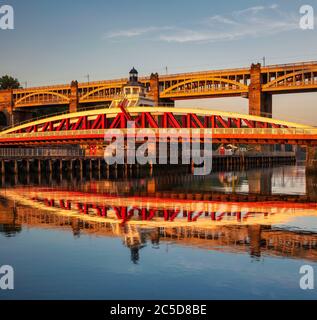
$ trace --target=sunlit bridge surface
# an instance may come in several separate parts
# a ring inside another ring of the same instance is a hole
[[[145,169],[126,175],[93,175],[79,180],[66,174],[59,176],[9,176],[1,179],[0,198],[0,258],[15,267],[16,277],[16,289],[11,292],[0,291],[0,298],[32,299],[37,298],[65,298],[126,299],[130,298],[157,299],[181,298],[190,299],[300,298],[317,299],[316,292],[299,289],[299,268],[306,263],[317,269],[317,177],[306,175],[303,166],[285,166],[280,167],[231,172],[215,172],[207,176],[194,176],[181,169],[149,172]]]

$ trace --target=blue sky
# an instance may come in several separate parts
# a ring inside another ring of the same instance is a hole
[[[317,29],[304,31],[299,28],[299,7],[303,4],[311,4],[317,10],[317,0],[228,1],[186,0],[120,0],[63,1],[35,0],[22,1],[0,0],[0,4],[11,4],[15,11],[15,30],[0,30],[1,56],[0,74],[11,74],[19,78],[22,84],[27,81],[28,86],[42,85],[69,82],[74,79],[86,81],[85,75],[90,74],[90,81],[125,77],[131,66],[135,66],[143,76],[154,72],[165,73],[167,65],[168,72],[172,73],[230,67],[241,67],[259,61],[265,56],[267,64],[284,63],[308,60],[317,60]],[[316,99],[316,94],[306,94],[278,97],[274,98],[280,105],[294,108],[304,101],[309,110],[313,110]],[[198,102],[205,107],[216,107],[246,111],[246,99],[215,99]],[[296,115],[292,111],[289,116]]]

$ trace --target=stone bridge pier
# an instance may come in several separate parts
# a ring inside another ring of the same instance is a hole
[[[251,115],[262,116],[272,118],[272,94],[268,93],[262,91],[262,86],[265,81],[264,76],[261,71],[261,64],[259,63],[257,64],[252,64],[250,70],[250,81],[248,97],[249,99],[249,114]]]
[[[249,105],[249,114],[252,115],[261,116],[265,117],[272,118],[272,94],[268,93],[262,91],[262,86],[265,81],[263,73],[262,75],[261,64],[259,63],[255,64],[252,64],[250,70],[250,82],[248,95]],[[263,145],[257,147],[257,151],[268,152],[273,151],[273,145]]]
[[[13,90],[9,89],[11,90],[2,90],[0,97],[0,129],[12,125],[16,125],[24,121],[33,119],[32,118],[32,112],[22,109],[14,109]]]

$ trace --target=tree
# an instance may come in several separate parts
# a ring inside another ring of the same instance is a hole
[[[8,75],[3,75],[5,76],[0,77],[0,88],[1,90],[10,89],[16,89],[20,88],[20,84],[18,80],[18,79],[12,77]]]

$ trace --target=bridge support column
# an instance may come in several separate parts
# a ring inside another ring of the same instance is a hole
[[[90,176],[92,174],[93,168],[93,161],[91,158],[89,161],[89,168]]]
[[[0,111],[3,112],[7,122],[2,124],[3,127],[13,124],[13,118],[12,120],[14,103],[13,96],[13,90],[9,89],[10,90],[1,90],[0,93]]]
[[[305,175],[306,185],[306,193],[309,197],[309,201],[312,202],[316,202],[317,200],[317,175],[309,171],[306,171],[306,177]]]
[[[106,168],[106,175],[107,179],[109,179],[110,173],[110,167],[108,163],[105,164]]]
[[[248,233],[250,240],[250,252],[251,256],[256,257],[260,257],[261,255],[261,225],[252,225],[248,226]]]
[[[79,165],[81,174],[83,170],[83,160],[81,159],[79,159]]]
[[[71,84],[71,90],[69,106],[69,112],[77,112],[78,110],[79,101],[78,92],[78,82],[76,81],[72,81]]]
[[[73,161],[72,160],[68,160],[70,161],[66,164],[68,164],[67,169],[70,174],[72,174],[73,170]]]
[[[261,64],[260,63],[256,64],[251,64],[250,75],[249,95],[249,114],[254,115],[268,117],[272,117],[272,95],[268,93],[262,92],[262,83],[263,81],[261,73]]]
[[[48,169],[49,173],[52,173],[53,171],[53,160],[48,160]]]
[[[11,125],[19,124],[19,123],[27,120],[31,120],[33,116],[33,113],[27,110],[18,110],[14,108],[13,90],[9,89],[11,90],[1,90],[0,93],[0,111],[4,114],[3,118],[6,120],[1,120],[0,126],[5,127]],[[7,123],[2,123],[5,122]]]
[[[152,73],[150,77],[150,92],[154,101],[155,105],[157,106],[159,103],[159,78],[158,73]]]
[[[14,169],[14,174],[17,174],[18,172],[18,161],[16,160],[14,160],[14,166],[13,171]]]
[[[63,169],[63,161],[62,158],[59,162],[60,175],[62,173]]]
[[[101,159],[96,160],[98,161],[98,177],[100,180],[101,176]]]
[[[27,158],[26,163],[26,173],[29,174],[30,172],[30,162]]]
[[[272,116],[272,95],[268,93],[262,92],[262,85],[263,81],[261,71],[261,64],[259,63],[257,64],[251,64],[250,75],[249,95],[248,93],[249,101],[249,114],[252,115],[261,116],[271,118]],[[273,150],[273,146],[269,145],[259,146],[257,148],[258,151],[266,152],[270,152]]]
[[[2,175],[5,175],[5,162],[3,159],[1,162],[1,171]]]
[[[38,163],[38,172],[40,175],[41,171],[41,161],[39,158]]]
[[[306,171],[309,172],[317,172],[317,147],[309,146],[307,146],[306,157]]]

